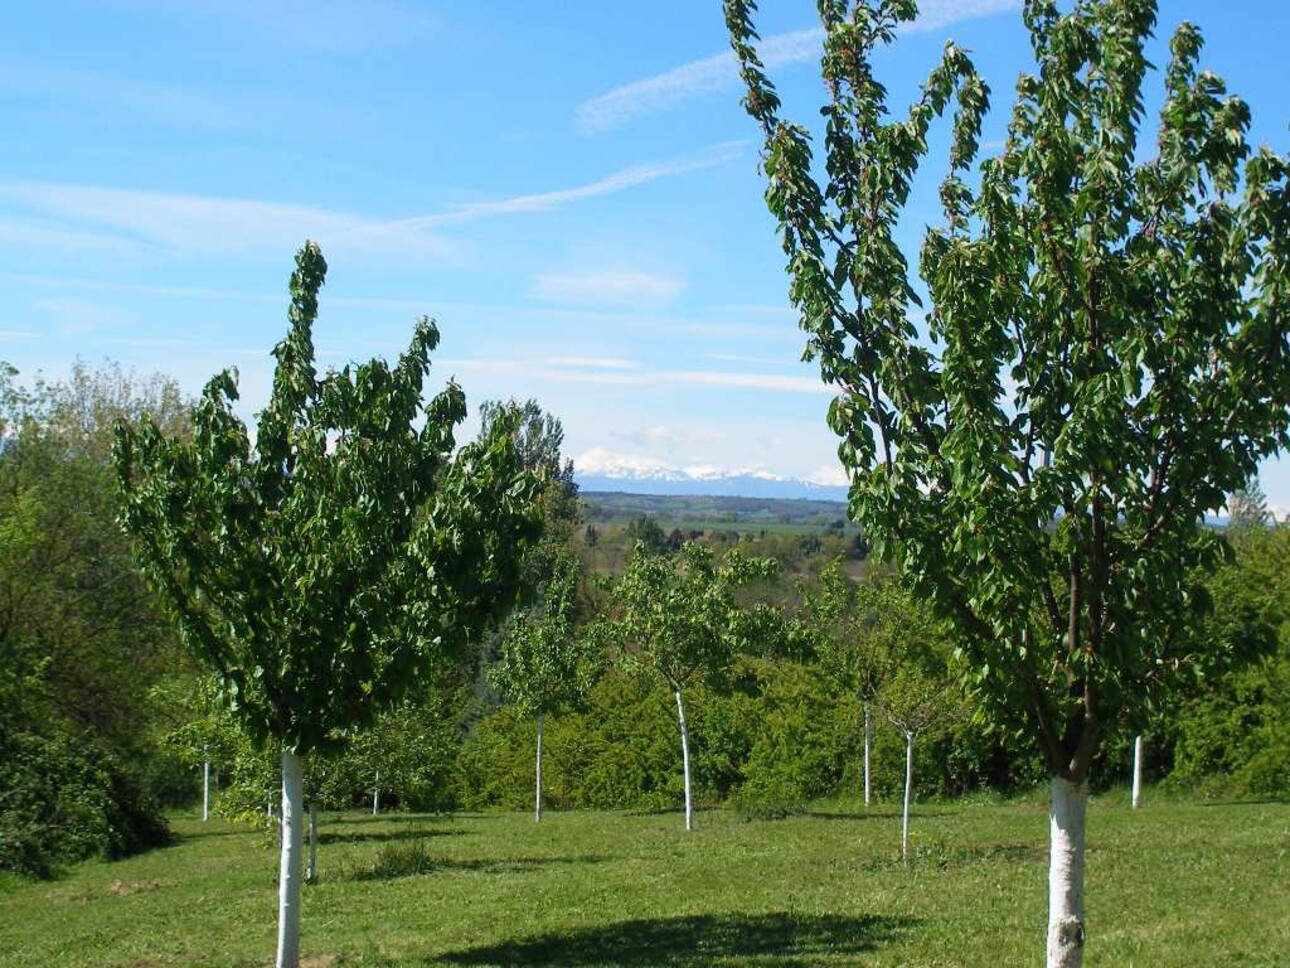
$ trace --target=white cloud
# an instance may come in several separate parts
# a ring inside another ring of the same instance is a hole
[[[546,301],[600,305],[662,307],[672,302],[682,290],[684,284],[678,277],[631,271],[607,271],[599,272],[549,273],[537,276],[529,294],[531,298]]]
[[[447,260],[457,257],[459,244],[415,228],[383,228],[380,233],[366,234],[360,231],[381,224],[370,218],[313,207],[285,203],[79,185],[18,181],[0,182],[0,240],[16,241],[23,238],[56,246],[64,238],[173,254],[240,257],[270,252],[276,255],[296,249],[307,237],[340,251],[369,250],[388,256],[400,253]]]
[[[440,359],[437,364],[440,369],[512,374],[533,382],[578,383],[631,386],[704,386],[814,394],[829,394],[833,392],[816,377],[800,377],[759,373],[692,370],[649,370],[644,368],[629,370],[590,370],[551,365],[541,360],[506,358],[456,358]]]
[[[733,52],[725,52],[685,64],[666,72],[620,86],[579,104],[575,110],[575,125],[581,132],[590,133],[612,129],[641,116],[667,110],[701,94],[730,90],[738,84],[738,68]],[[955,23],[1021,7],[1021,0],[923,0],[919,19],[907,28],[908,32],[932,31]],[[757,48],[766,67],[772,69],[819,58],[824,34],[819,27],[765,37]]]
[[[664,178],[716,167],[732,161],[744,152],[747,142],[734,141],[714,145],[692,155],[670,161],[631,166],[590,183],[570,188],[516,196],[506,199],[457,206],[450,211],[398,220],[367,227],[359,231],[370,232],[416,229],[465,222],[499,215],[546,212],[561,208],[571,203],[612,194]]]

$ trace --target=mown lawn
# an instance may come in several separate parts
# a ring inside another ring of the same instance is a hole
[[[684,835],[679,814],[551,813],[538,828],[522,814],[475,814],[452,817],[323,815],[319,884],[305,889],[302,948],[313,966],[777,966],[1033,966],[1042,963],[1046,897],[1046,813],[1041,805],[936,805],[918,808],[914,827],[917,858],[908,870],[896,860],[900,821],[891,808],[829,809],[781,821],[743,822],[726,810],[700,813],[694,834]],[[1290,965],[1290,803],[1153,803],[1135,814],[1116,797],[1093,803],[1088,821],[1089,966]],[[178,817],[175,846],[123,862],[84,864],[53,883],[0,882],[0,966],[247,966],[271,963],[275,936],[277,858],[262,832]],[[390,868],[419,866],[429,872],[398,876]]]

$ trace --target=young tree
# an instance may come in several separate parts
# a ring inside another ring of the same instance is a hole
[[[723,673],[747,641],[748,615],[737,600],[734,591],[754,580],[772,578],[777,570],[774,560],[749,557],[734,549],[717,566],[710,548],[688,542],[677,556],[652,555],[639,542],[625,573],[614,589],[615,603],[622,612],[612,631],[626,646],[625,660],[660,677],[675,694],[682,749],[686,831],[693,829],[693,806],[688,732],[682,692],[688,686]]]
[[[1051,778],[1048,964],[1079,966],[1084,946],[1083,847],[1088,768],[1108,723],[1145,716],[1146,699],[1185,656],[1196,571],[1217,561],[1220,538],[1199,525],[1271,453],[1290,442],[1290,361],[1287,314],[1290,213],[1286,157],[1248,147],[1249,108],[1198,66],[1200,33],[1186,23],[1172,37],[1155,157],[1139,160],[1147,40],[1156,20],[1155,0],[1077,0],[1064,16],[1054,0],[1025,0],[1024,15],[1039,70],[1020,77],[1007,139],[999,156],[978,162],[979,138],[990,95],[965,52],[951,43],[906,116],[892,118],[872,57],[918,14],[915,0],[823,0],[826,184],[816,183],[809,132],[779,118],[780,102],[755,51],[754,0],[725,0],[726,19],[747,89],[746,108],[763,128],[768,201],[789,259],[790,291],[824,378],[839,389],[828,417],[852,480],[850,511],[877,552],[895,561],[912,588],[953,622],[977,687],[1004,721],[1030,730],[1042,748]],[[955,102],[948,173],[940,188],[945,224],[925,232],[916,284],[895,238],[934,122]]]
[[[534,481],[522,468],[514,443],[517,417],[497,420],[493,435],[454,452],[453,426],[465,417],[464,395],[454,383],[423,407],[422,390],[438,331],[427,318],[418,323],[409,349],[394,368],[379,360],[317,376],[311,331],[327,266],[318,247],[308,242],[298,254],[291,282],[290,332],[274,351],[277,363],[270,399],[260,416],[254,442],[232,408],[238,393],[228,370],[210,380],[192,414],[192,440],[168,438],[151,421],[120,425],[113,454],[125,503],[121,521],[134,540],[138,557],[189,646],[220,676],[231,705],[254,736],[281,749],[282,835],[278,968],[297,965],[303,756],[370,722],[375,713],[398,698],[437,655],[461,647],[508,603],[515,582],[517,547],[533,528],[530,504]]]
[[[906,758],[902,818],[902,861],[909,863],[909,822],[912,800],[915,741],[920,734],[943,723],[953,712],[954,704],[947,680],[938,680],[926,674],[915,665],[904,665],[882,685],[876,700],[887,720],[904,734],[906,741]]]
[[[824,668],[861,704],[863,712],[863,793],[866,806],[871,804],[871,758],[873,734],[872,707],[879,690],[894,670],[897,657],[908,644],[908,638],[898,629],[900,616],[909,612],[892,599],[902,597],[889,581],[872,579],[861,589],[847,576],[838,559],[821,571],[818,585],[807,601],[807,608],[820,641],[817,651]]]
[[[578,635],[576,625],[581,567],[572,553],[565,548],[552,563],[552,574],[539,590],[538,606],[505,629],[499,660],[488,669],[489,678],[524,715],[537,717],[534,822],[540,822],[542,815],[542,748],[544,717],[577,705],[586,691],[591,654],[587,639]]]

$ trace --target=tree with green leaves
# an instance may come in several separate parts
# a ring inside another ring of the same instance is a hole
[[[108,455],[115,420],[149,410],[182,434],[184,422],[178,387],[163,378],[137,378],[111,365],[93,369],[77,363],[66,381],[21,385],[13,368],[0,363],[0,674],[0,869],[48,877],[64,865],[91,856],[118,857],[166,841],[161,797],[183,797],[192,777],[159,740],[167,709],[152,694],[153,686],[185,666],[183,652],[131,555],[129,544],[115,522],[117,505]]]
[[[292,968],[298,963],[302,756],[330,746],[399,698],[436,662],[467,645],[513,599],[520,546],[533,532],[532,495],[536,482],[523,468],[514,443],[518,414],[498,418],[491,436],[455,451],[453,427],[465,417],[465,397],[454,383],[423,405],[423,386],[439,332],[428,318],[418,322],[409,348],[394,367],[380,360],[317,374],[311,333],[327,266],[318,246],[308,242],[298,253],[291,283],[290,332],[273,350],[277,363],[269,403],[259,415],[254,441],[234,411],[236,379],[228,370],[210,380],[192,414],[192,439],[167,437],[151,420],[119,426],[113,454],[124,502],[122,520],[144,569],[189,647],[218,674],[231,706],[252,736],[281,750],[283,824],[277,965]]]
[[[863,794],[866,807],[871,803],[871,767],[873,732],[873,703],[883,684],[893,672],[906,643],[902,635],[891,636],[890,620],[902,614],[891,598],[901,595],[890,581],[869,580],[862,589],[846,575],[841,560],[836,559],[819,572],[818,585],[807,595],[806,610],[819,641],[816,651],[822,665],[844,690],[860,702],[863,713]]]
[[[661,678],[674,694],[681,740],[686,831],[694,829],[689,739],[682,693],[688,686],[720,677],[728,668],[734,656],[745,649],[750,638],[752,612],[743,607],[735,592],[753,581],[773,579],[778,567],[772,559],[754,558],[733,549],[718,565],[711,548],[688,542],[676,556],[650,554],[639,542],[626,571],[613,590],[614,605],[619,611],[610,632],[623,646],[625,664]]]
[[[1248,144],[1249,109],[1198,63],[1203,43],[1198,28],[1184,23],[1172,36],[1154,154],[1140,148],[1147,43],[1156,22],[1156,0],[1076,0],[1064,15],[1055,0],[1024,0],[1037,70],[1020,77],[1006,141],[997,157],[979,158],[990,92],[965,51],[950,43],[907,113],[894,117],[873,60],[918,13],[915,0],[822,0],[825,159],[814,166],[811,132],[780,117],[780,101],[757,54],[753,0],[724,0],[726,20],[747,91],[745,106],[763,129],[767,198],[789,260],[790,294],[824,378],[839,391],[828,415],[851,479],[850,512],[872,544],[954,627],[974,685],[1004,723],[1030,731],[1043,751],[1051,779],[1048,965],[1079,966],[1084,948],[1084,820],[1089,770],[1101,736],[1122,717],[1134,721],[1190,653],[1197,573],[1219,560],[1222,540],[1201,524],[1267,455],[1290,442],[1290,350],[1286,315],[1290,286],[1290,160]],[[915,279],[896,239],[936,120],[952,109],[948,173],[939,187],[944,222],[925,231]]]
[[[956,706],[948,677],[933,677],[913,663],[900,667],[883,683],[876,697],[876,701],[886,719],[905,736],[905,770],[902,815],[902,861],[909,862],[909,835],[914,775],[914,746],[919,735],[945,723],[953,714]]]
[[[1263,527],[1274,522],[1267,506],[1266,497],[1261,488],[1257,474],[1252,474],[1244,484],[1230,495],[1226,503],[1229,529],[1246,529]]]
[[[539,823],[542,817],[542,762],[544,716],[576,707],[589,685],[593,653],[589,639],[580,635],[576,626],[578,617],[578,593],[582,575],[579,560],[566,548],[551,563],[550,575],[538,590],[539,602],[533,609],[508,626],[503,635],[500,658],[488,668],[489,679],[522,714],[536,718],[536,740],[534,818]]]

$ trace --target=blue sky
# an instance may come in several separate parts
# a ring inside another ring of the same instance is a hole
[[[0,354],[25,374],[60,378],[77,358],[172,374],[192,393],[218,368],[237,366],[248,412],[263,404],[271,371],[267,351],[284,331],[285,285],[294,251],[307,236],[319,240],[331,266],[315,340],[327,365],[399,351],[420,313],[437,317],[443,336],[434,371],[442,379],[455,374],[470,399],[534,396],[566,425],[566,451],[589,470],[603,463],[749,468],[829,482],[838,478],[833,438],[823,423],[829,395],[800,355],[803,342],[787,304],[783,259],[762,202],[755,129],[740,107],[718,0],[656,0],[650,4],[354,0],[67,0],[8,8],[0,41],[0,244]],[[1268,0],[1161,0],[1161,36],[1184,18],[1200,23],[1208,40],[1205,62],[1253,105],[1256,139],[1287,150],[1290,5]],[[1003,107],[1029,50],[1013,0],[924,0],[924,21],[882,59],[881,74],[899,100],[907,100],[949,36],[970,48]],[[809,122],[818,103],[813,4],[804,0],[762,0],[767,53],[791,114]],[[1290,461],[1264,469],[1263,485],[1273,503],[1290,509]],[[986,140],[1003,136],[1001,112],[987,127]]]

